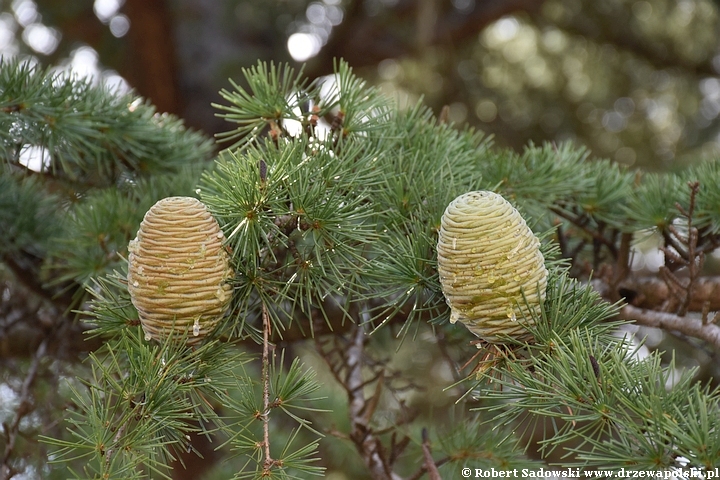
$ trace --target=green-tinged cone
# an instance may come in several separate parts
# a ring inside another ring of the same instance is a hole
[[[159,201],[147,212],[141,224],[136,238],[129,243],[129,257],[128,286],[133,305],[137,308],[146,339],[152,338],[162,342],[173,330],[180,338],[187,333],[187,343],[191,345],[197,343],[214,328],[227,309],[231,298],[231,287],[226,281],[234,275],[229,263],[229,257],[222,243],[224,238],[218,224],[201,201],[190,197],[170,197]]]
[[[540,248],[540,243],[516,209],[500,195],[486,191],[477,191],[461,195],[450,203],[442,217],[438,245],[438,269],[444,295],[451,309],[451,322],[461,321],[474,333],[487,342],[500,343],[503,336],[513,337],[521,341],[530,341],[532,337],[523,325],[533,321],[529,309],[539,314],[540,301],[544,299],[548,275]]]

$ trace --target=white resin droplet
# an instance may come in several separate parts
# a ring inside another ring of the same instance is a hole
[[[145,333],[144,340],[146,341],[150,341],[152,337],[151,336],[149,333]]]
[[[193,329],[193,335],[197,337],[200,333],[200,327],[199,318],[196,318],[194,322]]]
[[[227,297],[227,292],[221,287],[220,286],[217,290],[216,289],[215,296],[219,301],[223,302]]]
[[[134,287],[139,287],[139,283],[138,281],[134,281],[133,284]]]

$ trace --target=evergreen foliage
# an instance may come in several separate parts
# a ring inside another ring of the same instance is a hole
[[[654,228],[681,250],[689,246],[710,252],[720,244],[714,162],[677,174],[641,175],[590,157],[570,144],[529,146],[521,153],[495,148],[482,134],[438,121],[421,104],[402,112],[340,61],[330,83],[308,83],[290,68],[264,64],[245,70],[247,88],[223,93],[222,116],[238,126],[221,138],[233,142],[200,177],[197,192],[223,228],[235,273],[232,309],[216,332],[198,349],[179,346],[170,340],[161,345],[145,342],[124,284],[125,266],[114,253],[123,252],[151,199],[191,187],[192,165],[209,153],[209,144],[143,103],[21,65],[4,68],[0,120],[10,133],[3,137],[6,179],[14,187],[0,190],[0,204],[6,195],[26,195],[28,213],[38,219],[47,210],[32,194],[34,173],[22,167],[17,157],[24,145],[41,145],[51,154],[45,172],[61,184],[94,184],[65,207],[70,214],[60,236],[77,247],[79,256],[51,260],[63,273],[59,279],[87,283],[93,298],[83,314],[106,343],[88,359],[92,375],[72,385],[76,409],[68,415],[69,434],[43,440],[59,448],[52,456],[77,478],[153,478],[171,475],[170,463],[193,446],[192,435],[200,432],[239,457],[227,467],[233,478],[303,478],[322,474],[323,435],[334,435],[355,445],[372,478],[394,478],[388,469],[414,479],[441,466],[445,476],[455,477],[461,468],[539,468],[527,440],[539,435],[539,453],[566,466],[662,470],[678,467],[715,468],[720,462],[720,393],[661,362],[660,353],[637,356],[638,345],[620,334],[619,304],[605,302],[582,274],[605,257],[620,261],[626,234]],[[476,340],[460,326],[451,325],[436,271],[437,228],[444,208],[459,193],[482,189],[495,190],[517,206],[544,243],[550,277],[541,315],[529,327],[535,342],[485,346],[474,356]],[[448,356],[473,367],[448,384],[461,412],[448,430],[430,432],[436,451],[434,460],[420,429],[431,419],[409,415],[403,392],[414,389],[388,359],[405,344],[428,336],[452,351]],[[345,395],[350,425],[328,426],[318,370],[281,348],[302,337],[314,343],[315,359],[322,359]],[[40,227],[11,218],[13,228],[31,239]],[[685,188],[692,181],[702,182],[700,189]]]
[[[9,255],[30,255],[43,261],[38,277],[63,289],[75,289],[74,284],[88,285],[90,278],[118,267],[126,254],[128,241],[132,238],[145,211],[159,198],[176,194],[192,194],[205,160],[209,160],[213,152],[213,143],[200,134],[188,131],[177,117],[157,113],[152,105],[132,94],[120,95],[106,88],[61,72],[45,71],[36,66],[15,60],[0,63],[0,155],[3,159],[0,197],[2,230],[11,234],[3,249]]]

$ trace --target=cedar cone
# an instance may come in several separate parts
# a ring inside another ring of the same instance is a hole
[[[528,341],[533,338],[523,325],[531,324],[533,320],[531,313],[540,314],[540,301],[545,297],[548,274],[539,248],[540,243],[516,209],[500,195],[486,191],[477,191],[461,195],[450,203],[442,216],[438,245],[438,270],[443,292],[451,309],[450,323],[462,322],[477,336],[490,343],[503,343],[503,337],[511,337],[521,341]]]
[[[129,256],[128,287],[132,302],[138,312],[146,340],[154,339],[162,342],[171,333],[179,338],[186,337],[188,345],[194,345],[213,330],[226,311],[230,301],[232,287],[226,282],[234,275],[229,263],[229,257],[223,245],[224,236],[218,224],[201,201],[190,197],[170,197],[158,201],[146,214],[141,224],[136,237],[128,246]]]

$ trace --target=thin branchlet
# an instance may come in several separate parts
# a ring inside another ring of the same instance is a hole
[[[270,368],[270,347],[271,323],[266,305],[263,302],[262,311],[263,335],[261,376],[263,403],[263,410],[261,416],[263,427],[263,439],[262,443],[263,455],[263,476],[269,476],[275,463],[271,456],[270,445],[270,376],[269,372]]]

